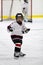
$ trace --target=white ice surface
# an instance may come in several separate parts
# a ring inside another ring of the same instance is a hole
[[[22,51],[27,54],[26,55],[24,58],[19,58],[18,60],[14,59],[13,55],[14,51],[14,45],[10,37],[10,34],[7,30],[7,26],[13,21],[9,22],[11,21],[6,21],[0,22],[0,65],[43,65],[43,19],[33,19],[33,23],[25,23],[27,27],[31,29],[30,32],[24,35],[22,36],[24,36],[23,40]]]

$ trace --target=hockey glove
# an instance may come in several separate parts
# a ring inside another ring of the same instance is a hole
[[[24,31],[21,32],[24,34]]]
[[[9,26],[8,25],[7,29],[12,32],[13,31],[11,27]]]
[[[27,34],[30,30],[31,29],[26,29],[25,31]]]

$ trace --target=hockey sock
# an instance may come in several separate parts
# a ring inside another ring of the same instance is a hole
[[[21,43],[16,43],[15,46],[15,52],[20,52],[21,48]]]

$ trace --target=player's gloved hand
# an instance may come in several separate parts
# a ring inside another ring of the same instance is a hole
[[[10,31],[12,32],[13,31],[10,27]]]
[[[24,31],[21,32],[24,34]]]
[[[31,29],[26,29],[25,31],[27,34],[30,30]]]
[[[8,25],[7,29],[12,32],[13,31],[11,27],[9,26]]]

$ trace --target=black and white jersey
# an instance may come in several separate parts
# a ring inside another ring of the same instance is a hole
[[[9,25],[13,31],[12,30],[11,35],[17,35],[22,36],[23,33],[21,32],[24,31],[28,28],[26,28],[24,22],[21,24],[23,25],[19,25],[16,21],[16,19],[14,22]],[[8,28],[8,30],[9,30],[9,29]]]

